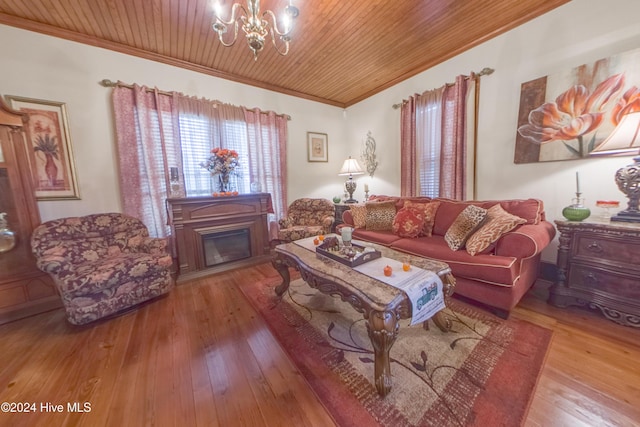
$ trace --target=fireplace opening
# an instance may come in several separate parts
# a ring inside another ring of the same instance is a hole
[[[251,257],[250,233],[248,228],[243,229],[227,231],[207,234],[202,236],[205,262],[205,267],[210,267]]]

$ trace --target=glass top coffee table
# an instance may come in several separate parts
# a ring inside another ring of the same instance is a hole
[[[392,382],[390,369],[389,352],[396,339],[399,328],[398,320],[411,318],[412,313],[411,302],[406,293],[401,290],[355,270],[349,266],[319,254],[296,243],[292,242],[278,245],[272,263],[283,279],[282,283],[275,289],[277,295],[282,296],[288,289],[290,282],[289,266],[298,270],[303,280],[321,293],[337,296],[348,303],[357,311],[363,314],[366,321],[367,331],[374,350],[374,380],[378,393],[385,397],[391,390]],[[436,273],[442,281],[446,304],[455,287],[455,280],[448,265],[444,262],[412,255],[410,261],[413,266]],[[379,245],[363,242],[359,242],[380,251],[384,257],[400,261],[407,257],[407,254]],[[431,319],[441,330],[448,331],[452,324],[440,310]],[[426,320],[423,327],[428,327]]]

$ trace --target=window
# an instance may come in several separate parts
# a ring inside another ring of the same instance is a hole
[[[441,97],[429,97],[425,96],[423,101],[418,102],[416,109],[416,142],[418,182],[419,184],[418,195],[430,197],[434,198],[440,196],[441,133],[441,124],[442,118]]]
[[[207,170],[199,166],[210,154],[211,149],[217,146],[235,150],[239,153],[240,160],[240,168],[236,170],[237,176],[231,178],[235,180],[235,188],[241,193],[248,192],[250,183],[248,159],[249,155],[247,129],[245,122],[225,120],[221,124],[213,123],[205,117],[189,114],[181,114],[179,119],[180,133],[183,161],[183,170],[186,193],[188,197],[197,196],[208,196],[217,191],[216,182]],[[225,144],[219,144],[221,134],[225,135]]]

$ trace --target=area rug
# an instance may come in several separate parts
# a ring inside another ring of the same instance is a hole
[[[453,323],[452,331],[443,333],[432,323],[427,331],[421,325],[410,327],[408,321],[402,320],[398,337],[390,352],[393,388],[384,399],[378,395],[373,382],[373,353],[363,317],[340,298],[324,295],[311,288],[301,279],[294,280],[282,299],[276,298],[274,289],[282,280],[278,277],[255,283],[242,284],[241,290],[253,306],[264,318],[273,333],[338,424],[344,426],[522,426],[551,338],[551,331],[528,322],[516,319],[504,320],[453,298],[446,312]]]

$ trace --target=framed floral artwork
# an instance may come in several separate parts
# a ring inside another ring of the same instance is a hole
[[[28,127],[28,135],[30,139],[28,149],[29,161],[35,189],[35,195],[38,200],[73,199],[80,199],[79,195],[70,138],[66,108],[65,103],[12,96],[6,96],[14,109],[28,114],[29,118]]]
[[[610,155],[633,154],[637,153],[637,149],[612,151],[603,149],[605,141],[626,113],[640,110],[640,48],[556,73],[521,84],[520,101],[514,159],[515,164],[537,162],[581,159],[604,154]]]
[[[328,162],[328,138],[327,134],[311,132],[307,132],[308,154],[308,162]]]

